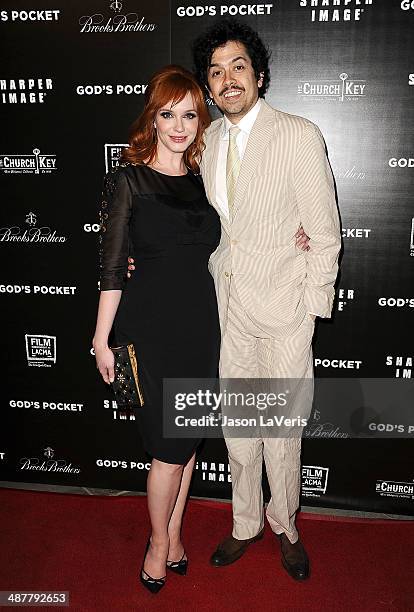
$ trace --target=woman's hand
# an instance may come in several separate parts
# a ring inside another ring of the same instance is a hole
[[[103,378],[104,382],[108,384],[114,381],[114,354],[108,346],[101,347],[94,347],[97,367],[99,371]]]
[[[134,260],[132,257],[128,257],[128,267],[127,278],[131,278],[131,271],[135,271]]]
[[[304,251],[306,251],[310,250],[309,242],[309,238],[304,231],[302,226],[300,226],[300,227],[296,234],[295,233],[296,241],[296,246]]]

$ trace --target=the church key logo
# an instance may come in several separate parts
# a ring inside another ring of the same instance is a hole
[[[361,99],[366,96],[366,81],[361,79],[354,79],[344,72],[339,75],[339,78],[327,79],[300,80],[298,84],[297,92],[300,97],[305,100],[328,100],[342,102]]]
[[[56,160],[56,155],[52,154],[42,154],[39,148],[34,148],[32,154],[4,154],[0,155],[0,171],[6,174],[50,174],[57,169]]]

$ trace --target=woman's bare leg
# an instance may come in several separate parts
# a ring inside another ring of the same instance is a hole
[[[145,561],[144,571],[148,573],[152,578],[161,578],[165,576],[166,570],[166,563],[169,547],[169,538],[168,527],[179,492],[184,466],[175,464],[169,464],[153,458],[147,481],[147,500],[152,529],[151,542]]]
[[[169,543],[168,560],[172,561],[176,561],[180,560],[183,554],[184,550],[181,540],[181,528],[183,515],[187,500],[189,487],[191,480],[195,462],[195,453],[187,463],[184,468],[181,480],[181,484],[172,515],[171,516],[168,527]]]

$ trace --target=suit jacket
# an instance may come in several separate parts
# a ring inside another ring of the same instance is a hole
[[[230,283],[235,283],[237,292],[246,312],[264,332],[278,338],[286,337],[294,332],[309,312],[328,318],[331,314],[341,241],[339,220],[332,174],[327,158],[323,139],[318,127],[308,120],[273,109],[264,100],[250,134],[237,181],[232,222],[227,219],[216,202],[216,171],[220,136],[224,119],[214,120],[205,133],[205,150],[202,157],[201,170],[208,199],[221,216],[222,232],[220,244],[210,258],[209,267],[215,281],[222,333],[225,332]],[[295,234],[301,223],[310,240],[310,251],[305,252],[295,246]]]

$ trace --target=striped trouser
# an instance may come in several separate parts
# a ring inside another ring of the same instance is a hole
[[[293,544],[298,538],[295,522],[295,514],[299,506],[300,486],[300,462],[301,436],[290,437],[262,437],[240,438],[226,437],[232,480],[233,518],[233,536],[238,539],[252,538],[263,528],[264,520],[262,482],[262,464],[264,458],[271,495],[266,512],[270,526],[275,533],[285,533]],[[232,278],[229,299],[227,325],[223,336],[220,360],[220,375],[221,379],[234,378],[246,379],[251,378],[274,379],[278,378],[311,379],[308,383],[312,385],[313,374],[312,341],[314,322],[311,316],[307,314],[295,333],[281,341],[264,334],[259,327],[247,314],[241,304]]]

